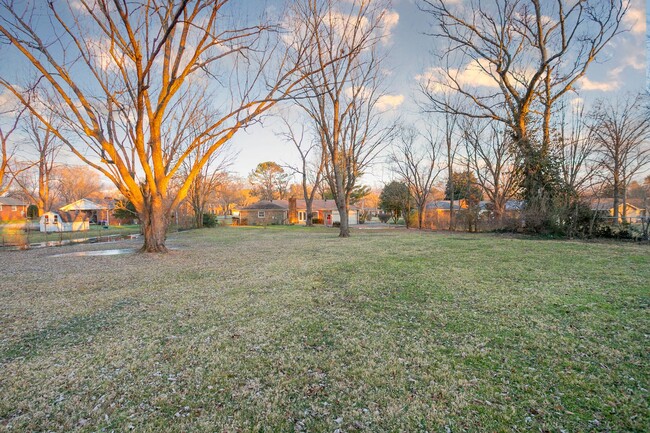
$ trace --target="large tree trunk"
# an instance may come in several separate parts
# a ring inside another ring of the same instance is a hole
[[[339,214],[340,220],[340,228],[339,237],[344,238],[350,237],[349,221],[348,214],[348,210],[349,206],[348,203],[348,199],[343,192],[338,192],[336,203]]]
[[[349,221],[348,214],[348,208],[347,203],[343,202],[343,206],[337,206],[339,212],[340,220],[340,228],[339,237],[346,238],[350,237]]]
[[[312,219],[312,199],[306,199],[306,225],[307,227],[311,227],[313,226]]]
[[[144,244],[140,251],[147,252],[165,253],[169,251],[165,245],[167,228],[169,224],[169,219],[165,212],[162,199],[159,197],[147,197],[144,210],[139,214],[143,225]]]

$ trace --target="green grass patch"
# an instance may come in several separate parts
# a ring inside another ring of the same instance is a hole
[[[509,236],[425,233],[402,230],[355,230],[351,239],[338,239],[336,229],[295,227],[218,228],[172,234],[169,240],[171,254],[154,256],[137,254],[101,257],[53,256],[64,249],[0,252],[3,274],[0,306],[0,430],[29,431],[323,431],[646,431],[649,424],[649,359],[650,251],[647,245],[536,240]],[[65,247],[70,251],[117,247],[113,244]]]

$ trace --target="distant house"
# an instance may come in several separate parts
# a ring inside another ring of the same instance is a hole
[[[288,206],[285,200],[277,200],[269,201],[263,200],[253,204],[239,209],[240,225],[277,225],[286,224],[288,220]]]
[[[455,212],[457,212],[468,207],[465,200],[454,200],[453,203],[449,200],[435,200],[426,204],[424,214],[423,223],[424,227],[435,229],[445,229],[449,228],[450,214],[451,208]]]
[[[26,219],[27,209],[29,205],[21,200],[10,197],[0,197],[0,222],[14,221],[18,220],[22,220]]]
[[[451,204],[450,200],[436,200],[426,204],[425,210],[424,223],[425,227],[435,229],[445,229],[449,228]],[[504,218],[517,219],[521,217],[521,213],[525,207],[525,201],[521,200],[510,199],[505,202]],[[463,225],[467,223],[467,213],[468,205],[467,201],[463,199],[453,201],[453,210],[458,219],[456,220],[459,225]],[[494,206],[492,202],[488,201],[480,201],[475,209],[480,219],[484,221],[489,221],[494,211]]]
[[[61,207],[59,210],[63,212],[83,212],[88,218],[89,222],[94,224],[101,223],[108,224],[110,220],[110,214],[114,207],[114,202],[105,200],[100,203],[84,198]]]
[[[312,220],[322,221],[325,226],[331,226],[335,223],[340,222],[340,215],[335,201],[331,199],[327,200],[317,199],[312,200]],[[305,225],[307,220],[307,215],[306,200],[292,198],[288,200],[289,212],[289,223],[294,224]],[[358,224],[359,218],[359,209],[354,205],[349,205],[348,212],[348,224],[353,225]]]
[[[619,200],[618,208],[619,222],[623,222],[623,214],[625,209],[626,221],[630,223],[639,222],[642,217],[646,216],[647,211],[643,208],[641,203],[632,204],[629,200],[624,207],[622,200]],[[590,206],[591,210],[599,214],[604,218],[613,221],[615,208],[614,207],[614,200],[610,198],[601,199],[592,201]]]
[[[85,213],[80,211],[72,212],[55,212],[51,211],[43,214],[40,218],[40,232],[63,232],[84,231],[89,230],[89,218]]]
[[[245,225],[295,224],[303,225],[306,224],[307,218],[306,203],[304,199],[297,199],[293,198],[288,200],[260,201],[251,205],[239,209],[240,224]],[[335,222],[340,222],[340,216],[334,200],[313,200],[312,205],[312,220],[322,221],[323,224],[332,226]],[[359,216],[359,211],[356,206],[350,205],[348,212],[348,218],[349,224],[354,225],[358,224]]]

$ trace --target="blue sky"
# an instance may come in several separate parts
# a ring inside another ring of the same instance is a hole
[[[431,54],[436,40],[424,34],[430,29],[431,18],[417,8],[417,0],[394,0],[392,9],[400,18],[392,30],[386,66],[392,71],[388,81],[388,93],[394,96],[403,95],[403,102],[394,109],[406,122],[424,119],[416,102],[418,96],[417,77],[435,64]],[[646,87],[647,50],[643,49],[646,36],[646,2],[650,5],[650,0],[632,0],[624,25],[630,30],[616,37],[602,54],[598,62],[593,64],[584,80],[580,84],[580,94],[573,97],[583,99],[587,105],[598,98],[614,96],[621,93],[639,91]],[[271,160],[281,163],[295,161],[297,157],[292,145],[284,142],[272,132],[281,126],[269,117],[262,126],[255,126],[234,138],[230,148],[240,153],[231,169],[245,176],[260,162]],[[378,187],[391,180],[393,175],[380,159],[362,181],[367,184]]]
[[[429,15],[419,10],[417,0],[393,0],[390,17],[392,25],[389,42],[385,45],[387,56],[384,66],[390,71],[387,82],[387,92],[393,105],[393,114],[408,123],[425,121],[416,102],[418,98],[418,76],[426,73],[427,69],[435,65],[432,53],[435,48],[436,39],[424,34],[431,29],[431,19]],[[646,88],[647,82],[646,76],[650,76],[650,70],[647,66],[647,54],[650,50],[650,42],[646,45],[647,16],[645,12],[650,0],[631,0],[630,7],[624,24],[629,30],[615,39],[603,52],[598,62],[593,64],[585,78],[580,84],[580,98],[589,103],[603,97],[612,97],[628,91],[635,92]],[[295,163],[298,154],[291,144],[284,142],[274,133],[280,130],[280,123],[271,117],[265,117],[262,122],[237,133],[229,145],[227,151],[238,155],[230,169],[244,177],[259,163],[268,160],[280,163]],[[237,12],[247,16],[257,16],[263,9],[274,15],[281,14],[284,9],[280,6],[284,0],[236,0],[230,6],[237,7]],[[378,188],[392,179],[392,174],[380,158],[361,182]],[[14,74],[19,73],[15,62],[4,62],[0,67],[6,72],[9,67]],[[449,0],[450,4],[469,0]]]

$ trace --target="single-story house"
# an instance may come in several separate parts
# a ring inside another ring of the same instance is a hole
[[[619,199],[618,208],[619,222],[623,222],[623,214],[625,209],[626,222],[632,223],[641,221],[641,217],[646,216],[646,211],[641,203],[634,204],[629,201],[628,200],[624,207],[622,199]],[[614,200],[611,198],[606,198],[592,201],[590,206],[591,210],[600,214],[603,218],[613,220],[614,218]]]
[[[435,229],[445,229],[449,228],[450,216],[450,210],[457,212],[467,207],[467,204],[465,200],[454,200],[453,203],[449,200],[435,200],[426,204],[425,207],[423,222],[424,227]]]
[[[453,207],[454,212],[458,212],[457,216],[459,217],[458,223],[461,217],[465,217],[466,213],[460,213],[459,211],[468,209],[468,204],[466,200],[462,199],[460,200],[454,200],[453,204],[448,200],[437,200],[426,203],[425,212],[424,223],[426,227],[434,229],[445,229],[449,228],[450,210]],[[525,207],[525,201],[521,200],[510,199],[505,202],[504,217],[509,218],[518,218]],[[482,218],[488,217],[494,208],[492,202],[488,201],[480,201],[477,206],[478,215]]]
[[[334,199],[314,199],[312,202],[312,221],[317,220],[328,226],[332,226],[335,223],[340,222],[340,215]],[[289,212],[289,223],[294,224],[305,225],[307,220],[307,213],[306,200],[292,198],[288,200]],[[348,212],[348,221],[350,225],[354,225],[358,224],[359,218],[359,209],[354,205],[349,205]]]
[[[260,201],[251,205],[239,209],[240,225],[249,225],[288,224],[294,224],[305,225],[307,220],[306,203],[304,199],[298,199],[292,198],[287,200]],[[312,203],[312,220],[319,220],[324,224],[330,226],[337,222],[340,222],[340,216],[334,200],[319,200],[315,199]],[[354,225],[358,224],[359,218],[359,210],[355,205],[350,205],[348,212],[348,218],[349,224]]]
[[[269,201],[263,200],[239,209],[240,225],[277,225],[286,224],[288,221],[288,204],[286,204],[286,200],[277,200]]]
[[[114,208],[114,204],[112,200],[105,200],[101,203],[98,203],[85,198],[73,202],[58,209],[63,212],[83,212],[88,218],[90,223],[96,224],[101,223],[108,224],[110,220],[112,211]]]
[[[43,214],[40,218],[40,232],[61,232],[84,231],[89,230],[89,218],[85,213],[80,211],[74,212],[55,212],[51,211]]]
[[[0,197],[0,221],[4,222],[9,221],[23,220],[26,218],[27,210],[29,205],[21,200],[10,197]]]

